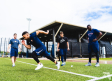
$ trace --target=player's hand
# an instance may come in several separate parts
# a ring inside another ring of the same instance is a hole
[[[97,41],[97,39],[93,39],[93,42]]]
[[[25,41],[23,40],[20,42],[24,45],[25,45]]]
[[[9,50],[6,51],[9,53]]]
[[[49,34],[49,30],[47,30],[47,34]]]
[[[69,51],[71,49],[68,48],[67,50]]]
[[[20,53],[22,51],[20,48]]]
[[[61,49],[57,49],[58,53],[60,50]]]

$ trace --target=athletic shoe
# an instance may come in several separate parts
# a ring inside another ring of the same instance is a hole
[[[60,67],[60,62],[56,62],[58,63],[56,65],[58,70]]]
[[[36,70],[38,70],[42,68],[43,66],[42,62],[40,65],[39,63],[35,69]]]
[[[13,64],[12,67],[15,67],[15,64]]]
[[[89,61],[88,64],[84,65],[87,66],[91,66],[91,63]]]
[[[63,66],[67,63],[64,62],[60,65]]]
[[[100,66],[98,62],[97,62],[95,66],[96,67]]]

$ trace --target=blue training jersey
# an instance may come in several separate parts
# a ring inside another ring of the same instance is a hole
[[[29,45],[33,45],[34,47],[38,48],[42,46],[44,46],[44,45],[37,36],[35,31],[34,34],[33,32],[30,36],[30,39],[27,40],[27,44]]]
[[[15,48],[18,49],[18,46],[20,43],[18,39],[11,39],[9,43],[10,45],[11,43],[11,48]]]
[[[93,39],[97,39],[96,38],[99,34],[100,31],[96,29],[92,29],[92,30],[87,32],[86,35],[89,39],[89,43],[93,43],[98,44],[98,41],[93,42]]]

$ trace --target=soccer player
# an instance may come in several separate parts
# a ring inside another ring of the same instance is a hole
[[[22,40],[22,43],[26,48],[31,49],[31,45],[32,45],[37,48],[36,49],[36,50],[33,51],[32,54],[33,59],[38,63],[37,68],[36,66],[35,70],[38,70],[43,67],[43,66],[42,62],[41,64],[38,58],[39,55],[47,57],[49,59],[56,64],[58,70],[60,67],[60,62],[55,61],[52,57],[51,58],[47,51],[45,46],[40,40],[37,36],[37,35],[42,34],[47,34],[45,35],[49,34],[49,30],[47,30],[47,32],[40,30],[39,30],[35,32],[30,35],[27,31],[23,32],[22,35],[25,40],[27,40],[27,45],[26,45],[24,40]]]
[[[87,63],[85,66],[91,66],[91,56],[93,51],[96,55],[97,62],[95,66],[97,67],[100,66],[99,63],[99,54],[98,53],[99,49],[99,45],[98,40],[102,35],[102,34],[99,30],[95,29],[93,29],[92,30],[91,25],[87,25],[88,32],[86,34],[88,41],[89,42],[88,45],[89,59],[88,65]]]
[[[57,51],[60,51],[61,59],[62,63],[61,66],[64,66],[66,63],[66,54],[68,49],[69,51],[69,47],[68,38],[64,36],[64,34],[61,30],[60,33],[60,37],[58,41],[57,47]]]
[[[16,66],[15,65],[16,59],[18,55],[18,45],[20,49],[20,53],[21,51],[21,46],[19,40],[17,39],[17,35],[18,34],[14,33],[14,39],[11,39],[8,46],[7,52],[9,53],[10,46],[11,48],[10,55],[11,57],[12,63],[12,67]]]

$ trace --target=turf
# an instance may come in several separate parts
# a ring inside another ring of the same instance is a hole
[[[17,62],[16,61],[16,66],[14,67],[12,67],[11,60],[8,58],[0,58],[0,81],[85,81],[90,80],[93,78],[82,77],[84,76],[79,76],[71,74],[61,72],[53,70],[48,70],[50,69],[43,68],[37,71],[33,70],[37,67],[36,66],[23,63]],[[98,77],[102,77],[104,75],[103,72],[110,72],[111,75],[112,73],[112,65],[106,64],[107,65],[103,64],[100,64],[100,67],[94,67],[95,64],[94,64],[91,66],[87,67],[83,66],[87,63],[71,62],[67,62],[65,66],[61,67],[60,70],[63,70],[72,72],[82,74]],[[57,67],[56,68],[55,64],[48,60],[41,60],[41,61],[44,65],[46,67],[52,68],[56,69]],[[33,59],[21,59],[19,58],[16,60],[29,63],[33,64],[37,64],[36,63]],[[109,79],[107,78],[102,80],[97,80],[100,81],[109,81]],[[73,65],[73,67],[70,66]]]
[[[99,60],[103,60],[112,61],[112,58],[99,58]],[[89,60],[87,59],[77,59],[80,60]],[[96,58],[92,58],[92,60],[96,60]]]

